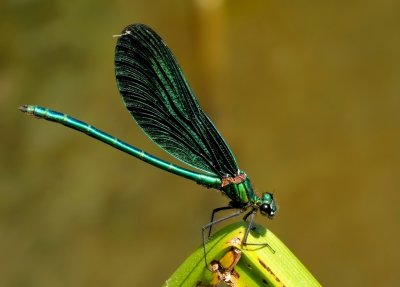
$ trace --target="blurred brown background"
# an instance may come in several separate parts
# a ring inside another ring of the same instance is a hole
[[[258,216],[257,221],[267,226],[284,241],[324,286],[395,286],[399,279],[400,167],[400,36],[399,1],[210,1],[91,1],[7,0],[0,3],[0,129],[0,286],[159,286],[200,243],[200,227],[208,222],[211,209],[227,204],[227,200],[218,193],[162,171],[64,127],[24,116],[16,108],[23,104],[36,104],[60,110],[90,123],[157,156],[171,160],[143,135],[124,108],[115,85],[113,65],[115,37],[129,23],[142,22],[151,26],[164,38],[176,55],[201,103],[234,151],[241,168],[250,175],[257,191],[274,191],[280,207],[279,213],[272,222]]]

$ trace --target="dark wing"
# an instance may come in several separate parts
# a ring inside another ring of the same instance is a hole
[[[115,70],[118,88],[127,108],[138,124],[153,141],[173,156],[187,164],[220,177],[228,175],[232,176],[237,173],[238,167],[233,154],[213,124],[201,108],[172,53],[160,37],[150,28],[141,24],[134,24],[125,28],[118,40],[115,52]]]

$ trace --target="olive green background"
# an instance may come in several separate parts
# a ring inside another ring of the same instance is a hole
[[[200,229],[209,219],[211,209],[227,204],[228,200],[218,193],[162,171],[64,127],[24,116],[16,108],[23,104],[38,104],[68,113],[164,159],[171,159],[144,136],[125,110],[115,85],[113,62],[115,39],[111,37],[130,23],[142,22],[151,26],[164,38],[176,55],[201,103],[233,150],[241,168],[250,175],[257,191],[273,191],[281,208],[273,222],[258,216],[256,220],[271,229],[299,258],[324,286],[394,286],[399,283],[400,167],[400,1],[177,1],[87,1],[7,0],[0,3],[0,286],[160,286],[184,259],[201,243]]]

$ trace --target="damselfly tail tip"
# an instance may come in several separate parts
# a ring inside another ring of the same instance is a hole
[[[28,105],[23,105],[17,108],[22,112],[25,113],[29,112],[28,111]]]
[[[33,115],[33,106],[29,105],[23,105],[17,108],[19,109],[19,110],[24,113],[29,115]]]

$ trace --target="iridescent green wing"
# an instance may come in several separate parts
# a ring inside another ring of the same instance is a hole
[[[141,24],[134,24],[125,28],[118,40],[115,53],[115,70],[118,87],[126,107],[139,125],[152,140],[174,157],[189,165],[220,177],[228,175],[232,176],[238,172],[238,166],[232,153],[222,137],[208,117],[202,110],[183,73],[170,50],[160,37],[150,28]]]

